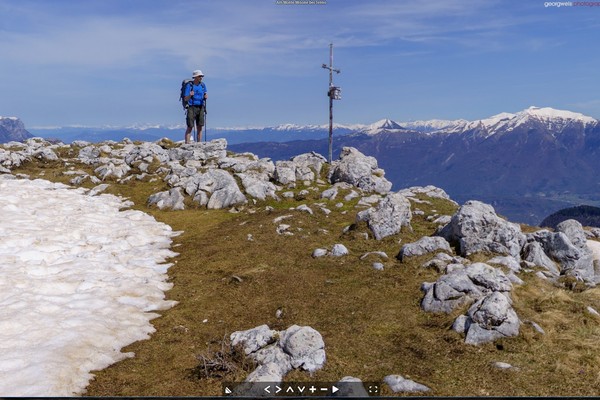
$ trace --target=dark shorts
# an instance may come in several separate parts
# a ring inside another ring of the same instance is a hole
[[[187,110],[186,122],[188,128],[194,128],[194,120],[197,126],[204,126],[204,106],[189,106]]]

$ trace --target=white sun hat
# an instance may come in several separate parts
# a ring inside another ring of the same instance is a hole
[[[194,78],[198,76],[204,76],[204,75],[201,70],[194,70],[192,74],[193,79]]]

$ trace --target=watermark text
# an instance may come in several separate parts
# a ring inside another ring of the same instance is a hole
[[[552,2],[544,2],[544,7],[548,8],[549,7],[553,7],[557,8],[564,7],[600,7],[600,1],[556,1]]]
[[[325,5],[327,4],[327,0],[276,0],[275,3],[277,5]]]

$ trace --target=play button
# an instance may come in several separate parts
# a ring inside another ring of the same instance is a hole
[[[340,390],[335,386],[332,386],[331,392],[334,393],[335,393]]]

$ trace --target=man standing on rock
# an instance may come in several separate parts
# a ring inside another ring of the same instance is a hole
[[[196,142],[201,142],[202,135],[202,131],[204,124],[204,118],[205,102],[208,96],[207,95],[206,85],[202,81],[204,75],[201,70],[195,70],[192,74],[193,81],[186,85],[184,96],[184,99],[187,103],[186,123],[187,127],[185,134],[185,143],[187,144],[191,142],[191,132],[195,124],[197,133]]]

